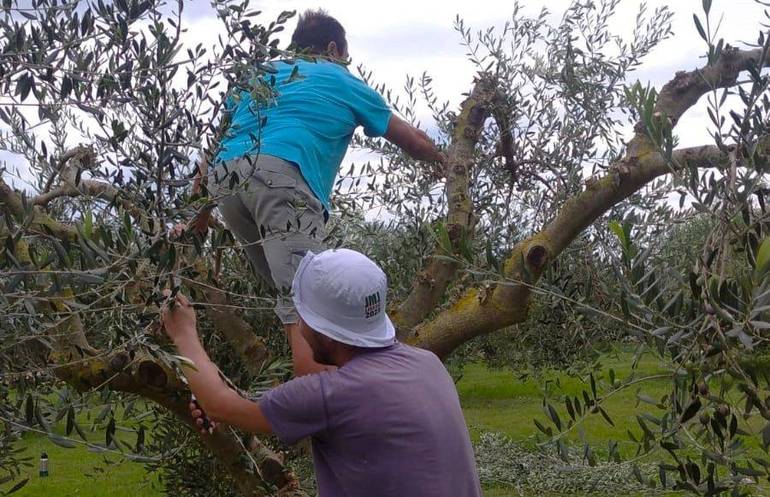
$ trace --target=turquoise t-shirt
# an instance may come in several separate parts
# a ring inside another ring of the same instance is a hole
[[[273,62],[275,73],[274,97],[265,103],[257,106],[247,91],[242,91],[236,102],[230,97],[228,105],[232,121],[221,142],[216,161],[220,162],[258,154],[271,155],[298,165],[305,180],[326,209],[330,210],[329,200],[338,170],[356,128],[362,125],[366,136],[384,136],[392,112],[381,95],[354,76],[344,66],[326,61],[310,61],[298,60],[291,64],[281,61]],[[270,74],[263,77],[269,81]]]

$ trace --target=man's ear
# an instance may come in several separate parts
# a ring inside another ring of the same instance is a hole
[[[339,49],[335,41],[332,41],[328,44],[327,49],[327,54],[335,58],[340,58],[341,56]]]

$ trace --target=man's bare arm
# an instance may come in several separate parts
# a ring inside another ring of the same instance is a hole
[[[210,359],[198,338],[195,313],[188,300],[178,293],[172,306],[165,306],[162,315],[162,323],[167,333],[176,346],[179,353],[194,363],[194,368],[186,368],[185,374],[191,389],[206,414],[217,421],[231,425],[252,433],[272,433],[272,427],[257,403],[244,398],[224,383],[220,376],[217,368]]]
[[[391,115],[388,127],[384,136],[388,141],[396,145],[403,150],[411,157],[418,160],[443,163],[445,159],[443,155],[432,140],[421,130],[412,126],[402,119],[395,115]]]

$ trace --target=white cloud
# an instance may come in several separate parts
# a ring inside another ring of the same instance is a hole
[[[404,84],[406,75],[418,76],[426,71],[433,77],[439,101],[449,100],[453,106],[459,105],[463,93],[469,89],[473,75],[473,67],[467,60],[459,36],[452,28],[457,14],[473,29],[485,29],[490,26],[500,26],[512,15],[514,3],[510,1],[478,0],[471,2],[464,0],[393,0],[389,2],[354,2],[347,0],[325,0],[322,6],[345,26],[354,65],[361,64],[373,71],[376,79],[395,91],[400,91]],[[674,12],[672,38],[661,43],[630,78],[659,88],[680,70],[691,70],[704,64],[705,44],[697,34],[692,17],[695,12],[703,19],[702,0],[681,0],[677,2],[662,0],[649,0],[646,5],[649,13],[658,7],[668,5]],[[711,17],[714,23],[721,21],[719,34],[728,42],[735,45],[756,40],[764,9],[753,0],[713,0]],[[677,130],[684,146],[709,141],[705,120],[705,106],[703,101],[685,116]],[[264,1],[254,2],[254,7],[262,10],[262,23],[274,18],[283,10],[301,11],[320,7],[317,1],[300,0]],[[613,23],[613,31],[622,36],[630,36],[641,1],[623,0]],[[546,5],[556,22],[571,0],[534,0],[522,3],[522,12],[534,16]],[[214,21],[198,19],[207,26],[199,33],[214,33]],[[288,41],[293,23],[292,19],[283,35],[283,42]],[[421,113],[423,119],[428,115]]]
[[[453,108],[460,104],[463,92],[469,91],[475,69],[467,59],[458,34],[452,28],[458,14],[475,32],[493,26],[500,27],[511,17],[514,1],[482,0],[392,0],[388,2],[325,0],[322,6],[345,26],[354,66],[361,64],[374,73],[375,80],[400,93],[407,75],[418,76],[425,72],[431,75],[439,102],[449,101]],[[629,77],[629,83],[638,80],[659,89],[680,70],[692,70],[705,64],[706,44],[697,33],[693,20],[694,12],[703,20],[702,0],[647,0],[647,14],[662,6],[668,6],[675,13],[672,22],[673,36],[659,45]],[[734,46],[755,41],[764,18],[763,7],[752,0],[713,0],[711,16],[712,22],[719,25],[719,35]],[[709,134],[710,122],[706,113],[706,99],[704,98],[684,115],[676,129],[681,146],[692,146],[712,142]],[[264,0],[254,3],[254,7],[263,10],[260,22],[268,22],[284,10],[302,11],[320,7],[319,2],[304,0]],[[642,1],[622,0],[613,21],[612,32],[626,39],[630,38]],[[557,22],[572,0],[533,0],[522,2],[522,13],[535,17],[545,5],[551,13],[551,22]],[[202,29],[196,31],[215,40],[216,22],[210,13],[208,19],[198,19]],[[424,128],[430,126],[428,111],[422,107],[418,113]],[[287,45],[294,23],[292,19],[282,35],[282,41]],[[345,159],[344,164],[366,159],[352,152]]]
[[[509,0],[392,0],[388,2],[325,0],[322,6],[341,21],[346,28],[354,65],[362,64],[374,72],[375,79],[397,92],[401,92],[407,75],[418,76],[426,71],[433,77],[436,94],[440,102],[448,100],[454,108],[461,102],[463,92],[469,90],[474,71],[473,67],[467,60],[459,36],[453,29],[454,18],[459,15],[473,30],[502,25],[510,17],[515,3]],[[692,18],[693,12],[702,17],[702,0],[682,0],[672,3],[674,36],[660,45],[631,77],[659,88],[679,70],[690,70],[704,64],[705,45],[696,32]],[[740,42],[755,40],[764,18],[763,8],[753,0],[713,0],[712,19],[718,21],[721,17],[720,34],[729,43],[740,46]],[[207,1],[197,0],[185,4],[186,27],[185,41],[192,46],[201,43],[207,47],[214,45],[218,35],[225,34],[221,24]],[[683,146],[710,142],[704,100],[684,116],[677,129]],[[282,10],[303,10],[320,7],[318,0],[258,0],[252,2],[252,7],[264,11],[255,21],[266,23],[276,18]],[[613,23],[613,32],[629,37],[641,1],[623,0]],[[546,4],[556,22],[569,4],[569,0],[533,0],[523,3],[522,12],[535,16]],[[648,0],[648,11],[670,3],[664,0]],[[290,20],[281,36],[286,45],[295,21]],[[420,116],[424,128],[430,126],[428,113],[423,108]]]

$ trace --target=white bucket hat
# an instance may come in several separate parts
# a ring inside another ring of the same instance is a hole
[[[317,255],[309,251],[301,262],[294,277],[292,287],[293,301],[299,315],[314,330],[336,341],[355,346],[369,348],[385,347],[395,343],[395,329],[386,311],[387,278],[383,271],[365,255],[349,249],[325,250]]]

